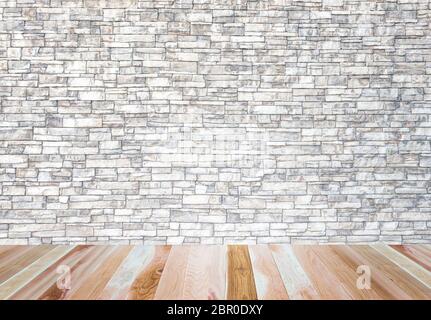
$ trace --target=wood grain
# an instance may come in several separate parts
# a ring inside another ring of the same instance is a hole
[[[107,284],[120,265],[126,257],[130,252],[132,248],[131,246],[119,246],[114,248],[114,252],[107,258],[103,264],[102,264],[92,272],[90,276],[84,284],[71,294],[70,299],[77,300],[88,300],[97,299],[101,294]]]
[[[29,282],[21,289],[12,295],[10,299],[29,299],[31,300],[40,299],[41,296],[55,284],[59,277],[59,275],[57,272],[57,268],[62,265],[70,267],[77,263],[80,259],[92,249],[92,246],[86,246],[78,246],[73,248],[73,249],[50,266],[43,272],[37,276]]]
[[[411,260],[406,256],[394,249],[389,246],[382,244],[377,244],[371,246],[371,247],[394,263],[407,272],[416,279],[423,283],[423,284],[429,288],[431,288],[431,272],[427,270],[420,265],[416,264],[413,260]]]
[[[56,278],[54,282],[37,298],[43,300],[53,300],[68,299],[70,290],[72,290],[82,284],[84,280],[83,277],[88,276],[91,269],[91,265],[96,262],[99,256],[107,248],[104,246],[93,246],[84,254],[78,259],[74,261],[67,264],[63,264],[63,266],[66,266],[69,271],[67,272],[70,276],[70,282],[71,288],[66,288],[58,285],[58,281],[64,274],[64,270],[56,270]]]
[[[1,245],[0,248],[0,264],[1,264],[4,257],[7,252],[11,252],[15,249],[19,248],[20,247],[24,248],[24,246],[5,245],[4,245]]]
[[[384,256],[380,255],[374,250],[367,246],[363,245],[361,246],[354,246],[346,248],[352,251],[357,255],[358,255],[362,264],[370,266],[372,273],[373,284],[377,283],[383,287],[394,296],[395,299],[431,299],[431,290],[425,286],[420,282],[403,270],[398,267]]]
[[[391,247],[403,254],[424,268],[429,271],[431,271],[431,249],[427,246],[422,246],[418,245],[418,246],[395,245],[391,246]]]
[[[162,274],[172,246],[160,246],[156,247],[154,255],[152,259],[148,264],[135,279],[127,296],[127,299],[132,300],[150,300],[154,299],[159,282]]]
[[[395,292],[391,291],[388,285],[390,281],[386,278],[380,273],[373,272],[373,268],[365,261],[361,255],[356,252],[345,246],[337,246],[335,250],[339,254],[347,261],[352,264],[356,268],[362,266],[366,266],[370,267],[371,273],[371,286],[373,291],[382,299],[389,300],[393,300],[398,298]],[[409,297],[405,294],[402,299],[406,299]]]
[[[10,261],[20,256],[24,252],[28,251],[32,249],[32,246],[5,246],[0,252],[0,269],[4,266],[13,263]]]
[[[227,299],[232,300],[257,300],[257,295],[252,268],[251,262],[247,246],[233,245],[228,247],[228,280]]]
[[[59,246],[48,252],[26,268],[25,268],[18,273],[13,276],[0,285],[0,300],[6,299],[12,295],[24,286],[24,285],[32,280],[45,270],[52,264],[69,252],[74,248],[71,246]]]
[[[121,300],[126,299],[134,280],[147,266],[151,261],[155,253],[155,246],[135,246],[122,263],[106,286],[101,294],[100,299],[114,299]]]
[[[188,262],[189,255],[191,250],[191,246],[177,246],[172,248],[168,258],[163,272],[160,279],[159,284],[156,291],[155,298],[157,300],[183,299],[184,293],[185,278]]]
[[[288,294],[291,299],[300,300],[305,299],[310,300],[315,299],[319,299],[319,295],[295,255],[291,247],[287,245],[281,245],[279,246],[271,245],[270,248],[275,261]]]
[[[324,265],[326,270],[334,276],[338,280],[335,280],[338,285],[348,292],[352,299],[356,299],[377,300],[382,299],[382,296],[378,294],[375,290],[361,289],[357,288],[357,281],[360,275],[357,271],[359,266],[346,256],[337,250],[339,246],[335,245],[320,245],[318,246],[312,246],[312,250]],[[327,298],[331,299],[335,298],[340,299],[339,295]]]
[[[204,300],[208,299],[217,300],[226,298],[226,284],[227,262],[227,254],[226,247],[222,246],[204,246],[196,246],[191,249],[189,253],[188,261],[185,278],[183,293],[183,299],[197,299]]]
[[[231,299],[235,300],[278,299],[431,299],[431,273],[429,269],[431,245],[419,245],[389,246],[382,244],[348,246],[344,245],[300,245],[206,246],[91,246],[0,246],[0,299],[143,299]],[[370,287],[362,288],[357,283],[361,279],[360,268],[369,268]],[[60,281],[65,274],[71,283]]]
[[[331,246],[321,245],[319,246],[293,246],[293,250],[298,259],[301,263],[305,271],[319,294],[320,299],[340,299],[344,300],[359,299],[380,299],[380,296],[372,290],[363,290],[358,288],[356,283],[359,276],[356,272],[357,266],[353,267],[343,261],[343,259],[332,250]]]
[[[53,246],[45,245],[39,246],[32,246],[28,247],[22,251],[15,248],[13,255],[6,259],[0,268],[0,284],[2,283],[18,272],[38,259],[46,253],[54,248]]]
[[[76,265],[71,269],[71,288],[61,293],[61,299],[68,300],[83,286],[88,283],[89,279],[93,273],[93,270],[97,270],[111,255],[115,248],[111,246],[97,246],[97,250],[93,250],[83,257],[83,259]],[[57,285],[51,290],[58,290],[58,286]],[[54,295],[55,297],[60,295]]]
[[[270,250],[267,245],[253,245],[248,247],[256,285],[257,296],[259,300],[284,300],[289,299],[288,295],[279,271]]]

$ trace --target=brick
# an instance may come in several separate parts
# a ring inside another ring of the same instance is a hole
[[[131,164],[129,159],[112,159],[106,160],[100,159],[90,160],[92,159],[87,159],[86,163],[86,167],[89,168],[97,168],[126,167],[130,167],[130,163]]]
[[[0,128],[0,140],[31,140],[32,138],[32,129],[30,128],[26,129],[20,128]]]
[[[27,163],[27,156],[21,155],[0,155],[0,166],[3,164],[17,164],[15,165],[23,164]]]
[[[100,118],[67,118],[63,120],[63,123],[64,127],[70,127],[74,128],[81,127],[88,128],[101,127],[102,125],[102,119]]]
[[[57,186],[36,186],[32,187],[27,187],[26,189],[26,193],[27,195],[38,196],[58,196],[59,194],[59,187]]]
[[[207,204],[216,204],[220,203],[220,198],[219,196],[201,195],[184,195],[183,198],[183,204],[187,205],[188,204],[192,205]]]

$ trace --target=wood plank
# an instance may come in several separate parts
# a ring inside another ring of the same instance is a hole
[[[100,296],[100,299],[106,300],[110,299],[123,300],[127,298],[130,289],[135,279],[147,266],[151,261],[155,254],[155,246],[135,246],[124,260],[104,289]]]
[[[308,300],[319,299],[319,295],[295,255],[290,245],[270,245],[271,251],[290,299],[306,299]]]
[[[227,251],[226,246],[213,246],[199,245],[192,248],[189,253],[188,262],[185,275],[185,280],[182,299],[186,299],[195,300],[195,299],[204,300],[209,299],[213,300],[226,299],[226,285],[227,263]]]
[[[56,271],[59,266],[63,265],[67,266],[71,268],[83,258],[93,247],[88,245],[75,246],[71,251],[49,266],[47,269],[32,280],[21,289],[15,293],[10,297],[11,299],[26,300],[26,299],[31,300],[38,299],[48,290],[55,284],[60,275]]]
[[[82,258],[78,260],[75,264],[68,266],[70,270],[70,283],[71,289],[59,287],[57,281],[54,283],[37,298],[43,300],[59,300],[68,299],[69,293],[72,289],[73,290],[78,287],[85,281],[85,277],[89,274],[88,271],[91,270],[91,265],[98,261],[99,256],[108,248],[105,246],[93,246]],[[57,279],[61,277],[61,274],[59,274]]]
[[[98,298],[101,294],[109,281],[132,249],[132,246],[118,246],[110,256],[97,268],[94,271],[86,281],[74,292],[70,294],[70,299],[75,300],[94,300]]]
[[[227,299],[232,300],[256,300],[257,296],[252,267],[247,246],[237,245],[228,246],[228,280]]]
[[[38,246],[31,246],[27,247],[28,249],[13,257],[13,259],[7,260],[6,264],[0,267],[0,284],[1,284],[14,275],[29,265],[54,248],[54,246],[48,245],[42,245]]]
[[[431,290],[424,285],[385,257],[368,246],[360,245],[355,246],[351,246],[347,248],[353,251],[360,257],[362,264],[370,266],[372,275],[373,282],[378,282],[381,286],[386,287],[388,292],[391,292],[395,299],[431,299]]]
[[[33,263],[16,274],[10,278],[0,285],[0,300],[6,299],[11,296],[44,271],[52,264],[72,250],[75,247],[71,246],[58,246],[49,251]]]
[[[33,247],[34,246],[25,246],[21,245],[23,246],[9,246],[0,252],[0,273],[2,269],[4,273],[5,272],[10,269],[11,265],[13,266],[14,265],[16,260],[20,258],[23,254],[30,251]]]
[[[317,246],[281,245],[261,246],[181,246],[177,247],[161,246],[142,247],[122,246],[80,246],[76,247],[60,246],[0,246],[1,268],[4,280],[0,285],[0,299],[165,299],[356,299],[431,299],[431,272],[423,267],[431,258],[431,247],[424,245],[389,246],[381,244],[368,246],[321,245]],[[356,287],[357,274],[356,270],[359,265],[368,265],[371,270],[371,289],[361,290]],[[56,271],[59,265],[69,266],[72,283],[71,289],[57,288],[57,280],[60,275]]]
[[[16,248],[20,247],[21,246],[9,245],[0,245],[0,264],[2,260],[2,256],[7,252]]]
[[[358,265],[351,259],[337,250],[340,245],[321,245],[317,246],[313,246],[313,250],[320,259],[327,267],[328,270],[340,281],[340,285],[349,292],[353,299],[363,300],[361,299],[374,300],[379,300],[384,297],[384,293],[373,290],[376,288],[368,289],[359,289],[357,286],[357,280],[362,275],[357,273]]]
[[[398,251],[412,260],[424,268],[429,271],[431,271],[431,250],[425,246],[413,245],[392,245],[391,247]]]
[[[270,250],[267,245],[252,245],[248,247],[255,280],[257,294],[258,300],[283,300],[290,299],[285,288],[278,269]]]
[[[153,257],[151,261],[145,266],[137,277],[134,281],[128,294],[126,299],[133,300],[150,300],[154,299],[159,282],[171,249],[171,246],[157,246]]]
[[[188,258],[190,253],[191,247],[189,246],[173,246],[171,250],[157,288],[156,293],[154,298],[157,300],[169,300],[182,299],[183,295],[184,287],[185,276],[188,262]]]
[[[353,250],[349,246],[343,245],[335,246],[334,249],[338,254],[342,256],[345,261],[348,261],[353,264],[355,268],[357,268],[364,265],[370,267],[371,275],[371,287],[372,291],[376,292],[382,299],[389,300],[395,300],[402,293],[391,290],[391,286],[386,277],[379,272],[375,272],[374,268],[367,263],[362,256]],[[409,297],[405,294],[404,299],[406,299]]]
[[[404,255],[400,252],[394,249],[387,245],[383,244],[376,244],[371,246],[374,249],[381,254],[407,272],[412,276],[423,283],[426,286],[431,289],[431,272],[427,270]]]
[[[8,246],[7,248],[3,249],[0,253],[0,268],[6,266],[11,263],[11,260],[15,259],[21,255],[24,252],[31,250],[32,246]]]
[[[357,272],[357,266],[350,263],[350,261],[336,252],[333,245],[325,245],[311,246],[294,246],[294,250],[297,256],[323,300],[324,299],[373,299],[371,300],[381,299],[380,295],[372,289],[359,289],[357,286],[357,281],[360,275]],[[309,254],[307,258],[307,250]],[[299,250],[304,252],[298,252]]]
[[[77,267],[73,269],[71,275],[72,281],[70,290],[68,290],[62,295],[61,299],[65,300],[69,300],[83,285],[87,284],[89,279],[94,272],[108,259],[114,251],[116,247],[110,246],[103,246],[99,245],[95,250],[88,254],[82,259]]]
[[[57,283],[53,284],[46,292],[39,297],[39,299],[46,300],[68,300],[72,294],[78,290],[80,286],[84,284],[92,273],[109,255],[114,249],[110,246],[102,246],[98,245],[100,246],[95,246],[75,264],[70,268],[70,272],[71,286],[69,289],[65,289],[58,286]]]
[[[313,249],[314,246],[304,245],[293,245],[292,250],[306,273],[321,299],[334,299],[351,300],[353,296],[344,286],[330,269],[321,259],[317,253]]]

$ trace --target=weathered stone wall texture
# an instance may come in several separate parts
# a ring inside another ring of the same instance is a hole
[[[81,243],[248,243],[333,242],[348,243],[380,241],[414,243],[431,241],[431,4],[429,0],[182,0],[156,1],[120,0],[0,0],[0,244]]]

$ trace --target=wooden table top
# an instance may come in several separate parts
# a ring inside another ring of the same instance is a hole
[[[99,245],[57,246],[50,245],[36,246],[0,246],[0,299],[233,299],[237,300],[252,299],[431,299],[431,245],[397,245],[374,244],[366,245],[239,245],[217,246],[213,245],[179,246],[106,246]]]

